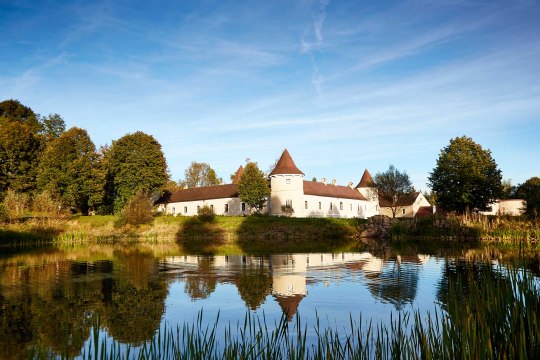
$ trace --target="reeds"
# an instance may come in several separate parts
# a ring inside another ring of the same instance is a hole
[[[219,314],[213,323],[206,324],[201,310],[194,322],[176,326],[163,325],[151,340],[138,347],[122,344],[107,338],[100,333],[99,319],[95,317],[93,321],[93,331],[81,354],[82,359],[122,359],[126,358],[151,359],[424,359],[535,359],[540,356],[540,327],[538,320],[540,301],[537,280],[525,271],[483,268],[478,271],[470,271],[462,268],[458,272],[448,268],[446,288],[442,290],[441,303],[435,306],[434,311],[426,314],[420,312],[392,314],[388,323],[374,324],[370,321],[356,320],[350,315],[348,324],[330,327],[322,325],[318,315],[312,327],[303,324],[299,315],[290,324],[285,316],[279,320],[269,323],[264,315],[245,314],[243,321],[221,327]],[[33,347],[30,357],[39,357],[49,352]]]

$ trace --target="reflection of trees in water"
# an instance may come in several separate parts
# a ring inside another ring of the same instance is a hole
[[[32,321],[31,304],[31,299],[25,294],[8,299],[1,295],[0,296],[0,359],[16,359],[21,358],[21,351],[35,339]]]
[[[416,297],[419,273],[419,265],[409,262],[401,262],[393,261],[390,263],[386,263],[382,268],[380,273],[366,273],[366,282],[370,292],[377,299],[393,304],[397,310],[401,310],[406,304],[413,302]]]
[[[264,266],[262,261],[257,264],[251,264],[246,267],[242,268],[235,281],[239,294],[242,299],[250,309],[255,310],[262,304],[263,304],[267,296],[271,293],[272,287],[272,275],[269,268]]]
[[[501,276],[493,270],[491,263],[484,261],[470,261],[463,259],[446,259],[442,272],[440,281],[437,287],[437,298],[444,310],[448,310],[448,302],[450,296],[459,297],[458,301],[461,301],[465,305],[472,287],[478,287],[483,279],[490,278],[495,279]],[[459,289],[455,289],[455,285],[459,283]]]
[[[215,290],[217,281],[217,277],[212,268],[213,262],[213,256],[201,256],[198,262],[198,271],[194,273],[190,273],[185,280],[185,288],[184,290],[192,300],[205,299],[209,297]]]
[[[158,328],[165,309],[165,301],[168,291],[167,284],[163,281],[156,281],[150,282],[146,288],[138,289],[126,282],[121,280],[114,283],[111,301],[106,304],[104,310],[103,318],[110,335],[120,342],[138,345],[145,341],[150,340]]]
[[[92,261],[88,262],[56,261],[22,269],[13,266],[3,270],[2,280],[10,278],[10,289],[0,286],[0,355],[0,359],[5,359],[26,357],[28,346],[36,345],[48,347],[53,353],[69,357],[77,356],[89,335],[91,312],[100,314],[103,324],[118,341],[137,344],[150,339],[159,326],[164,311],[168,285],[160,279],[154,257],[150,254],[136,252],[118,252],[119,260]]]

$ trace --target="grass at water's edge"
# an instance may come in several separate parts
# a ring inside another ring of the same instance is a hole
[[[434,216],[416,219],[400,219],[392,224],[391,234],[393,240],[425,239],[478,241],[487,242],[494,242],[519,245],[527,245],[538,246],[540,239],[540,223],[523,217],[500,216],[485,216],[480,215],[472,217],[460,217],[456,216],[440,217]]]
[[[168,359],[389,359],[485,359],[504,358],[513,359],[536,359],[540,354],[540,326],[537,319],[540,309],[540,295],[537,281],[528,273],[517,270],[504,271],[490,268],[474,272],[450,266],[447,270],[447,280],[445,289],[440,297],[442,301],[432,314],[410,313],[401,313],[391,318],[389,324],[374,324],[370,321],[356,320],[351,317],[349,323],[331,327],[321,326],[319,319],[309,328],[301,322],[301,316],[297,315],[295,321],[289,323],[285,316],[275,323],[267,323],[264,316],[246,314],[244,320],[234,324],[222,324],[218,317],[213,324],[205,325],[201,311],[194,322],[175,327],[163,325],[150,340],[138,347],[122,344],[115,340],[111,341],[101,336],[99,318],[94,318],[92,335],[80,354],[83,359],[117,359],[121,358]],[[38,346],[29,349],[29,358],[38,358],[51,353],[48,349]]]

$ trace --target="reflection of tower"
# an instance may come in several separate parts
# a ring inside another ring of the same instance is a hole
[[[272,255],[270,261],[272,268],[273,277],[272,294],[281,307],[288,320],[291,320],[296,312],[300,302],[307,295],[306,284],[306,278],[305,273],[307,270],[307,256],[299,254],[297,255]]]

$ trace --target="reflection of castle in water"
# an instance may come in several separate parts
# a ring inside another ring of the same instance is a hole
[[[420,266],[429,260],[429,256],[422,255],[410,256],[398,256],[384,260],[369,253],[307,254],[274,255],[259,257],[241,255],[235,256],[178,256],[165,258],[160,266],[169,273],[178,273],[180,277],[195,275],[201,277],[211,277],[213,282],[228,282],[236,285],[242,298],[250,308],[255,309],[263,303],[268,295],[272,295],[290,320],[296,312],[300,303],[308,294],[308,284],[323,282],[327,285],[331,282],[337,283],[343,280],[343,276],[349,276],[348,281],[363,282],[376,300],[393,304],[398,309],[415,300]],[[198,273],[201,263],[210,263],[211,270],[206,269],[204,274]],[[318,276],[323,272],[325,277]]]

